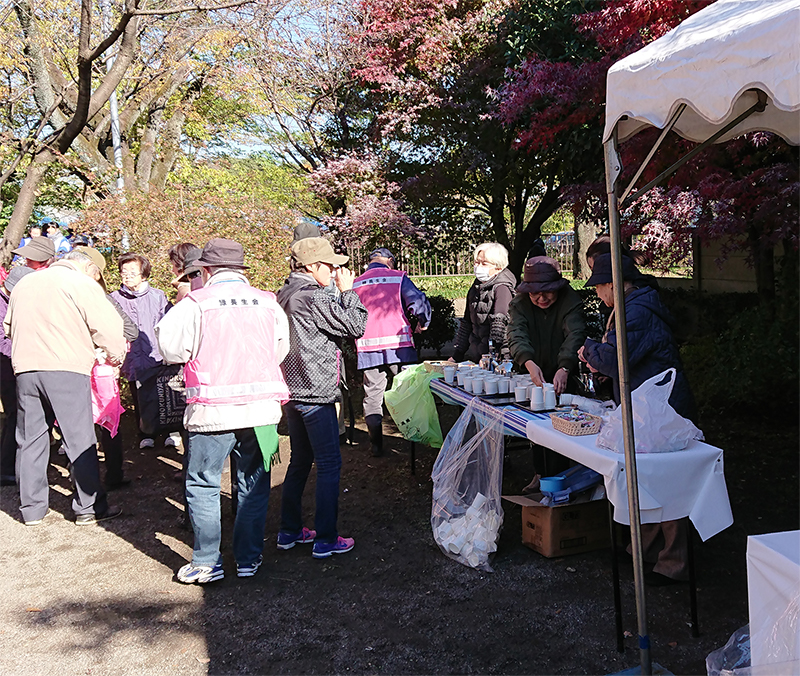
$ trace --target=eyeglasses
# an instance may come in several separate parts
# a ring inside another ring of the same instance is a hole
[[[548,299],[552,297],[556,292],[545,291],[547,292],[529,292],[529,296],[533,301],[544,299]]]

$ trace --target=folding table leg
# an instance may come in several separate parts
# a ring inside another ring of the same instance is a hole
[[[415,464],[416,450],[416,446],[415,442],[411,441],[410,454],[410,470],[412,475],[415,475]]]
[[[691,622],[691,636],[695,638],[700,637],[698,618],[696,576],[693,543],[694,528],[690,520],[687,519],[688,523],[687,534],[687,554],[689,573],[690,616]]]
[[[611,544],[611,554],[613,589],[615,612],[615,624],[617,648],[617,652],[624,653],[622,618],[621,599],[619,569],[617,554],[617,545],[615,524],[613,519],[614,513],[613,504],[608,500],[610,536]]]

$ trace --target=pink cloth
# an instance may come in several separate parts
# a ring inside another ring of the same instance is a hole
[[[117,434],[121,415],[125,410],[121,404],[119,381],[113,367],[107,364],[95,363],[91,375],[91,382],[93,417],[94,423],[106,428],[113,438]]]

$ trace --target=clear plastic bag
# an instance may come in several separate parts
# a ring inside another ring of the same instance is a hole
[[[501,501],[502,468],[504,448],[502,410],[489,405],[475,397],[468,405],[447,436],[432,471],[433,487],[433,500],[431,522],[434,538],[444,554],[464,565],[490,572],[489,557],[496,549],[503,516]]]
[[[709,654],[706,659],[706,667],[708,676],[751,676],[751,658],[749,624],[745,626],[735,631],[725,645]]]
[[[631,393],[636,453],[657,453],[684,450],[694,439],[703,440],[703,434],[691,421],[679,415],[670,405],[668,401],[674,385],[676,371],[673,367],[649,379]],[[622,422],[622,411],[619,407],[609,414],[596,440],[597,446],[607,448],[618,453],[624,453],[624,438]]]

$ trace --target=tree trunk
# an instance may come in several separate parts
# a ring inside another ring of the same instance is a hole
[[[573,259],[574,279],[588,279],[591,273],[586,257],[586,251],[595,238],[595,226],[589,221],[580,220],[580,217],[576,217],[574,223],[574,248]]]
[[[0,264],[7,267],[13,256],[11,252],[18,246],[33,211],[39,186],[50,164],[54,159],[53,153],[46,148],[37,152],[27,169],[26,175],[19,192],[12,215],[6,228],[0,247]]]

